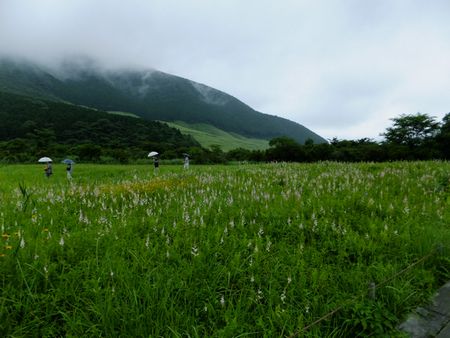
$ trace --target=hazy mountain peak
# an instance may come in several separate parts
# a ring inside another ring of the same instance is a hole
[[[85,56],[72,56],[64,59],[52,66],[52,72],[54,76],[61,80],[78,80],[90,76],[94,74],[97,76],[105,71],[101,65],[95,60],[89,57]]]

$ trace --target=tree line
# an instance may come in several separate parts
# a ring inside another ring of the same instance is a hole
[[[309,139],[303,145],[288,137],[280,137],[274,138],[269,142],[270,148],[265,150],[251,150],[240,148],[225,152],[218,146],[213,146],[209,149],[198,147],[191,147],[188,151],[191,155],[193,163],[205,164],[212,163],[243,162],[305,162],[328,161],[355,162],[377,162],[405,160],[409,161],[418,160],[450,160],[450,113],[446,114],[441,122],[436,121],[436,118],[423,113],[404,114],[392,119],[392,126],[388,127],[385,132],[381,134],[383,141],[377,141],[367,138],[356,140],[341,140],[334,138],[327,143],[315,144],[313,140]],[[162,158],[171,158],[171,154],[163,154]]]
[[[364,138],[357,140],[341,140],[334,138],[325,144],[316,144],[311,140],[307,140],[303,145],[290,138],[284,137],[275,138],[270,141],[270,148],[264,151],[251,151],[243,149],[233,150],[223,155],[226,160],[243,161],[273,161],[304,162],[325,161],[325,160],[350,162],[369,161],[377,162],[403,160],[431,160],[435,159],[450,160],[450,113],[446,114],[441,122],[436,121],[436,118],[423,113],[404,114],[392,119],[393,123],[382,135],[384,139],[378,142],[368,138]]]

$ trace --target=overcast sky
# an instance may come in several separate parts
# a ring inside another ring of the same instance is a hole
[[[95,58],[108,67],[128,66],[153,68],[197,81],[231,94],[258,111],[287,118],[302,124],[325,138],[356,139],[365,137],[380,139],[379,134],[393,123],[389,119],[404,113],[422,112],[436,117],[439,122],[450,109],[450,0],[192,0],[0,0],[0,53],[27,57],[39,62],[55,62],[70,55],[85,55]]]

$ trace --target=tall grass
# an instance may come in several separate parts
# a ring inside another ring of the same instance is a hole
[[[450,211],[449,164],[445,162],[370,164],[342,164],[325,162],[317,164],[284,164],[229,166],[194,166],[184,172],[180,166],[163,167],[156,176],[150,166],[79,165],[75,167],[73,181],[66,180],[63,166],[55,166],[55,176],[45,179],[41,166],[5,166],[0,168],[0,223],[2,237],[0,251],[0,330],[1,336],[246,336],[358,336],[395,334],[395,326],[410,309],[426,299],[449,276]],[[375,298],[368,296],[368,285],[381,283],[430,252],[434,252],[430,258],[377,289]],[[305,332],[301,329],[340,305],[342,310]]]

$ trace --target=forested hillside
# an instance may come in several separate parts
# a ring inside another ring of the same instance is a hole
[[[0,92],[0,158],[4,161],[33,161],[41,155],[58,157],[73,156],[82,160],[96,161],[102,157],[117,161],[125,161],[129,159],[145,158],[148,151],[153,150],[169,153],[173,155],[180,154],[190,147],[200,146],[192,137],[183,135],[177,130],[169,127],[164,123],[148,121],[131,117],[116,115],[92,109],[65,103],[27,97],[8,93]]]

